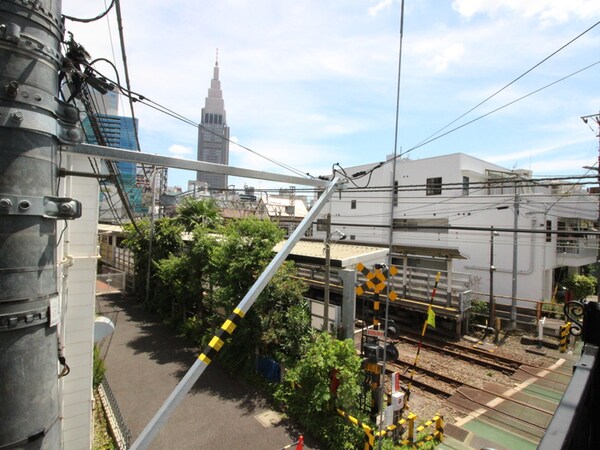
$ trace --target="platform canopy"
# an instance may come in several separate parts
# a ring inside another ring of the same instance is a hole
[[[338,242],[332,242],[330,245],[330,259],[331,267],[342,268],[352,268],[360,262],[366,266],[370,266],[376,263],[387,263],[388,249],[374,246],[345,244]],[[287,259],[300,263],[306,263],[320,265],[325,265],[325,243],[322,241],[300,241],[295,245]],[[282,248],[286,241],[282,241],[275,246],[273,250],[277,252]]]

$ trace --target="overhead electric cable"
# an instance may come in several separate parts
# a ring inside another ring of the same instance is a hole
[[[120,0],[114,0],[117,19],[120,42],[121,53],[123,62],[124,72],[126,85],[128,90],[131,91],[131,85],[130,81],[128,65],[127,60],[127,55],[125,45],[121,11],[120,4]],[[136,121],[135,113],[132,99],[128,96],[134,130],[134,134],[136,142],[138,152],[142,151],[139,139],[138,127]]]
[[[108,14],[115,4],[116,0],[112,0],[111,3],[107,9],[102,13],[94,17],[87,19],[78,18],[71,16],[63,14],[62,16],[66,19],[70,20],[75,22],[88,23],[99,20],[100,19],[104,17]]]
[[[438,134],[470,113],[521,79],[564,49],[581,37],[600,24],[600,20],[556,50],[536,64],[513,80],[498,90],[458,117],[422,141],[422,143],[427,141]]]
[[[102,76],[119,88],[122,93],[130,98],[131,102],[138,102],[164,114],[168,115],[185,123],[196,128],[199,127],[212,134],[253,154],[298,175],[304,177],[315,178],[309,174],[284,163],[268,157],[250,148],[223,136],[217,133],[213,130],[188,118],[165,106],[160,104],[145,96],[133,91],[128,87],[124,87],[118,82],[111,80],[95,69],[93,69],[98,75]],[[101,61],[99,59],[95,61]]]
[[[404,156],[412,151],[437,140],[462,128],[486,117],[518,102],[543,90],[565,80],[586,70],[596,65],[600,64],[600,60],[593,63],[559,79],[518,98],[471,120],[460,125],[444,133],[430,139],[422,142],[412,147],[405,152],[401,153],[398,157]],[[386,164],[392,160],[390,159],[385,162]]]

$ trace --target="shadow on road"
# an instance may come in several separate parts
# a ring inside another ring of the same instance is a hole
[[[160,322],[158,315],[146,311],[140,303],[131,298],[119,293],[113,293],[99,296],[97,302],[97,312],[111,319],[117,328],[121,321],[130,321],[133,326],[139,330],[137,334],[128,340],[127,346],[133,349],[136,354],[144,353],[152,360],[161,365],[170,364],[177,367],[172,376],[179,381],[193,364],[200,353],[200,349],[192,347],[183,337],[179,336],[167,325]],[[208,367],[190,391],[190,396],[202,392],[217,396],[222,399],[236,401],[243,410],[245,415],[253,415],[257,409],[268,407],[266,400],[253,388],[244,384],[232,376],[216,362],[212,362]],[[102,345],[102,353],[104,357],[109,351],[112,337]]]

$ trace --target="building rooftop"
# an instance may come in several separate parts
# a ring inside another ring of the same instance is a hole
[[[384,248],[365,245],[353,245],[334,242],[330,244],[331,254],[330,261],[332,267],[345,268],[354,266],[360,262],[367,266],[377,263],[381,263],[385,262],[388,254],[388,249]],[[294,247],[288,258],[288,259],[298,262],[324,265],[325,261],[325,245],[323,241],[300,241]],[[276,245],[273,250],[277,252],[282,248],[286,241],[282,241]]]

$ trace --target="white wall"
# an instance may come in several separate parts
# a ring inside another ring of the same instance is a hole
[[[80,201],[83,207],[82,217],[68,222],[58,249],[59,265],[59,285],[62,311],[61,332],[65,349],[65,358],[72,372],[60,379],[60,388],[62,403],[62,449],[90,449],[92,445],[92,391],[93,331],[95,312],[95,287],[97,256],[97,233],[99,189],[97,180],[93,178],[67,177],[61,180],[61,195]],[[91,172],[88,158],[76,155],[63,156],[62,167],[68,170]],[[62,231],[64,222],[60,221],[57,225],[59,236]]]

